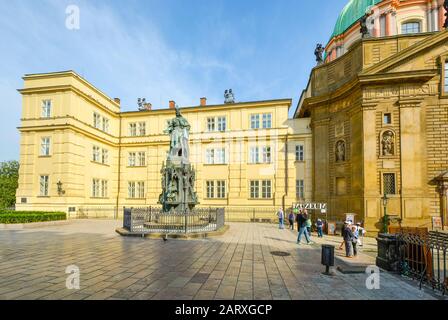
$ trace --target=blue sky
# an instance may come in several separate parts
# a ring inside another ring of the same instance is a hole
[[[137,97],[145,97],[156,108],[167,108],[169,100],[174,100],[181,106],[199,105],[199,97],[207,96],[209,105],[222,103],[224,90],[232,87],[237,101],[251,101],[284,98],[294,98],[294,107],[315,63],[313,52],[317,42],[327,43],[337,17],[347,0],[330,0],[331,5],[316,6],[316,1],[302,0],[134,0],[127,1],[111,0],[70,1],[60,0],[0,0],[0,37],[2,44],[0,52],[0,94],[1,98],[0,137],[0,161],[19,159],[19,134],[16,128],[20,125],[21,109],[21,96],[16,90],[23,86],[22,75],[29,73],[37,73],[67,70],[74,70],[111,97],[121,97],[123,111],[135,110]],[[65,27],[66,7],[73,4],[80,8],[80,30],[70,30]]]

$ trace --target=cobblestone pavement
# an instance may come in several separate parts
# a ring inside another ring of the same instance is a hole
[[[286,230],[279,230],[275,225],[231,223],[229,231],[223,236],[214,239],[194,240],[153,240],[137,238],[122,238],[113,230],[121,224],[117,221],[97,220],[78,220],[65,225],[18,231],[0,231],[0,299],[199,299],[203,300],[216,299],[366,299],[384,300],[389,299],[441,299],[430,291],[419,291],[417,284],[387,273],[381,273],[381,290],[368,290],[365,285],[367,274],[342,274],[336,271],[332,278],[321,274],[324,269],[320,264],[320,245],[296,245],[296,233]],[[66,290],[66,268],[70,264],[80,268],[80,290]],[[272,251],[284,251],[291,255],[285,257],[271,255]]]

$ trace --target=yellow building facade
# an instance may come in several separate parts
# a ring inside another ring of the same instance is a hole
[[[156,206],[161,190],[161,169],[169,147],[169,137],[163,132],[169,119],[174,117],[174,102],[170,102],[170,106],[162,109],[130,112],[121,112],[120,99],[111,99],[73,71],[24,75],[24,87],[18,91],[23,95],[22,119],[19,129],[21,136],[19,184],[16,209],[21,210],[51,210],[68,212],[70,216],[79,216],[81,212],[89,216],[121,216],[122,207]],[[276,208],[289,206],[299,200],[311,200],[311,172],[312,138],[308,119],[288,119],[291,99],[212,105],[207,105],[203,97],[199,106],[181,107],[182,114],[191,124],[190,146],[191,150],[191,161],[195,168],[197,177],[196,187],[201,207],[217,206],[228,208],[233,220],[249,221],[252,216],[247,209],[256,209],[274,220]]]

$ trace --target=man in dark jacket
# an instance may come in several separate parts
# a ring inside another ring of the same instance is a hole
[[[311,242],[311,241],[308,234],[307,228],[307,224],[306,222],[308,218],[300,209],[298,216],[297,214],[297,221],[299,233],[298,235],[297,244],[300,244],[301,242],[302,235],[305,235],[306,240],[309,245]]]
[[[344,223],[343,235],[344,243],[345,243],[346,255],[347,258],[352,258],[351,254],[352,248],[352,244],[353,240],[355,237],[352,231],[349,220]]]

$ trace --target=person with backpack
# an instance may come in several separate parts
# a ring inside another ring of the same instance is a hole
[[[298,235],[297,244],[300,244],[302,236],[305,235],[305,238],[307,242],[307,244],[311,244],[312,243],[309,237],[307,229],[307,220],[308,218],[306,214],[302,213],[302,211],[301,210],[297,216],[297,222],[299,231]]]

